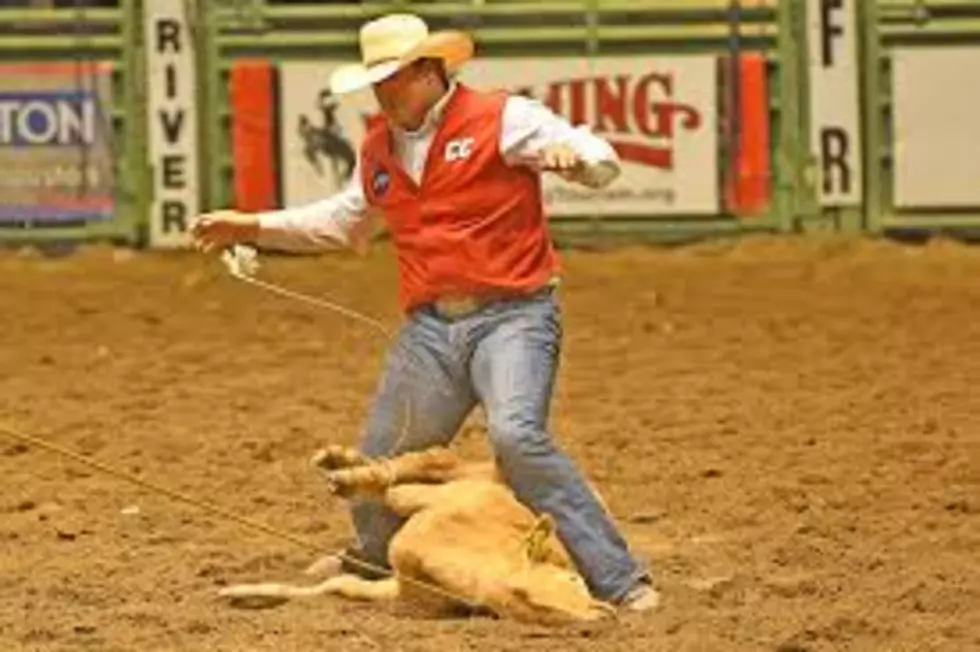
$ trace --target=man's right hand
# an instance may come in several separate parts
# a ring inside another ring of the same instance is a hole
[[[200,215],[194,219],[190,226],[190,232],[193,238],[196,248],[205,253],[221,249],[236,244],[243,244],[254,243],[258,238],[260,230],[257,216],[253,214],[248,214],[233,210],[220,210]]]

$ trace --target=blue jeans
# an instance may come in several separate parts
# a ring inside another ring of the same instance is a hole
[[[449,321],[424,308],[410,315],[392,349],[370,415],[360,450],[371,458],[449,444],[478,400],[485,408],[492,448],[503,475],[519,499],[537,513],[547,512],[554,517],[559,535],[596,597],[616,602],[648,573],[628,550],[627,543],[570,458],[560,450],[545,429],[562,338],[560,306],[550,290],[531,297],[497,302],[465,317]],[[351,509],[362,553],[370,563],[386,567],[387,544],[403,521],[375,501],[359,501]]]

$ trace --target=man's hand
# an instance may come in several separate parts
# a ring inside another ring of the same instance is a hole
[[[190,229],[196,248],[205,253],[222,249],[231,245],[253,243],[259,237],[259,224],[256,216],[232,210],[222,210],[203,214],[192,221]]]
[[[566,180],[572,181],[577,174],[581,172],[585,164],[579,155],[572,147],[562,144],[554,144],[542,148],[538,156],[538,163],[541,170],[554,172]]]

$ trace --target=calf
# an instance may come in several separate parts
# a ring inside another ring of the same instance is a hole
[[[381,500],[394,512],[408,519],[389,543],[389,562],[393,570],[390,577],[372,581],[353,574],[337,574],[314,586],[304,587],[281,584],[235,585],[220,592],[244,605],[283,601],[293,597],[333,594],[351,599],[375,601],[398,600],[431,613],[457,612],[461,607],[498,616],[542,624],[597,620],[614,614],[613,606],[593,598],[557,536],[550,516],[537,517],[515,497],[493,464],[465,463],[444,447],[411,453],[385,460],[371,460],[350,449],[333,447],[319,453],[315,459],[335,494],[348,498],[367,498]]]

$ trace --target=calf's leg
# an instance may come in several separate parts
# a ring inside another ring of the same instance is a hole
[[[406,453],[390,459],[383,459],[348,468],[340,468],[326,473],[326,479],[336,494],[350,498],[368,496],[380,498],[388,488],[401,483],[426,483],[433,484],[447,482],[463,475],[467,472],[467,467],[461,463],[457,456],[445,448],[437,447],[423,451]]]
[[[307,598],[328,594],[337,595],[350,599],[369,601],[393,600],[399,596],[398,580],[394,578],[372,581],[348,574],[333,577],[314,585],[304,586],[279,583],[236,584],[224,588],[218,593],[223,597],[229,598],[234,606],[257,609],[276,606],[294,598]]]

